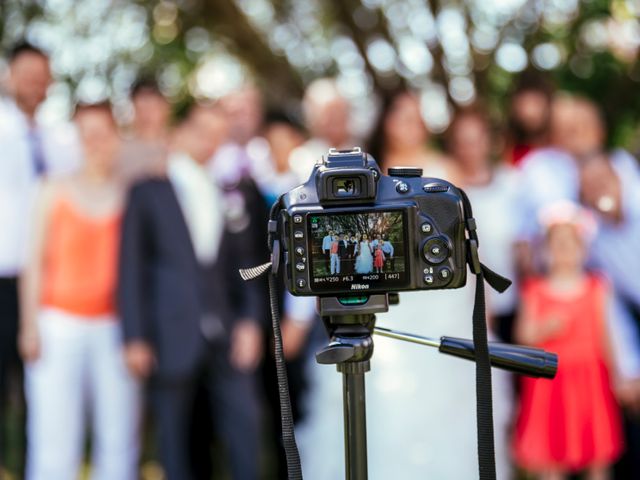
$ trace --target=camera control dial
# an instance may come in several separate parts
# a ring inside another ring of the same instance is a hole
[[[439,193],[446,192],[449,190],[449,186],[439,183],[433,183],[429,184],[425,184],[423,187],[424,192],[429,193]]]
[[[390,176],[401,177],[409,177],[407,178],[416,177],[422,177],[423,172],[423,168],[413,167],[392,167],[388,169],[388,173]]]

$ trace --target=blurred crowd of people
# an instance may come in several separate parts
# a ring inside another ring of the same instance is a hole
[[[273,200],[307,179],[314,164],[331,148],[364,147],[383,167],[408,166],[423,168],[424,176],[444,178],[464,189],[471,199],[481,238],[481,258],[491,268],[516,281],[505,294],[488,293],[488,320],[494,339],[541,347],[561,354],[556,380],[522,380],[496,374],[496,450],[499,478],[509,479],[524,471],[549,480],[584,472],[588,479],[640,479],[640,255],[640,163],[626,151],[608,149],[606,125],[596,103],[558,91],[535,73],[524,74],[513,90],[506,129],[499,128],[481,105],[458,110],[443,137],[434,139],[426,127],[416,93],[403,89],[386,96],[368,141],[350,131],[350,105],[331,78],[311,82],[301,104],[302,119],[282,109],[266,110],[260,89],[248,84],[212,103],[194,104],[178,121],[172,119],[171,104],[152,80],[136,81],[130,92],[134,115],[131,125],[119,126],[108,103],[78,104],[70,124],[41,124],[37,115],[51,80],[47,54],[25,42],[10,52],[8,95],[0,104],[0,355],[0,430],[24,390],[26,413],[25,441],[25,479],[75,479],[84,458],[87,432],[91,432],[91,478],[137,479],[147,410],[153,423],[157,456],[168,480],[204,479],[223,472],[238,480],[287,477],[280,442],[279,406],[271,339],[268,293],[260,282],[242,283],[237,271],[267,261],[266,220]],[[369,388],[372,415],[369,420],[371,478],[474,478],[476,469],[472,369],[448,358],[441,363],[411,351],[378,341]],[[342,478],[340,383],[333,369],[314,365],[313,352],[323,340],[313,300],[282,293],[283,338],[306,479]],[[379,320],[429,334],[470,335],[472,298],[467,287],[459,291],[403,293],[400,306]],[[0,436],[0,476],[5,463],[6,437]],[[419,322],[426,311],[433,319]]]

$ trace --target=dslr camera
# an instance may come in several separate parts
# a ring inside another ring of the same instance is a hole
[[[315,167],[308,181],[283,196],[278,220],[274,223],[283,246],[287,285],[291,293],[303,296],[330,296],[418,290],[460,288],[466,284],[466,243],[463,199],[459,190],[451,183],[436,178],[423,178],[420,168],[390,168],[388,176],[383,174],[374,159],[359,148],[345,151],[332,149]]]

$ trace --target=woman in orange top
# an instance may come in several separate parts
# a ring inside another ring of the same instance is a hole
[[[29,408],[27,478],[33,480],[77,477],[84,446],[84,421],[88,411],[92,415],[94,479],[137,479],[139,387],[127,371],[121,351],[120,334],[114,311],[114,302],[120,222],[123,199],[122,190],[114,179],[113,168],[119,142],[116,126],[108,104],[80,107],[75,118],[85,157],[84,168],[74,176],[43,185],[36,212],[29,262],[22,281],[20,349],[26,364],[26,395]]]

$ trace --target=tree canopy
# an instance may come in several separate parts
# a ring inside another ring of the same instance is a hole
[[[0,38],[5,48],[23,36],[51,52],[54,71],[62,81],[53,87],[61,100],[111,98],[116,105],[123,105],[128,87],[139,73],[151,72],[156,75],[164,92],[178,103],[191,96],[216,98],[249,77],[264,89],[268,102],[288,105],[301,97],[305,85],[318,76],[334,75],[345,94],[363,107],[403,85],[420,90],[429,127],[436,132],[444,130],[455,107],[482,100],[498,118],[502,114],[515,76],[527,68],[547,72],[560,88],[582,93],[598,101],[604,110],[616,142],[630,142],[640,114],[640,66],[638,51],[640,44],[640,2],[636,0],[427,0],[168,0],[157,2],[133,0],[6,0],[0,4]]]

